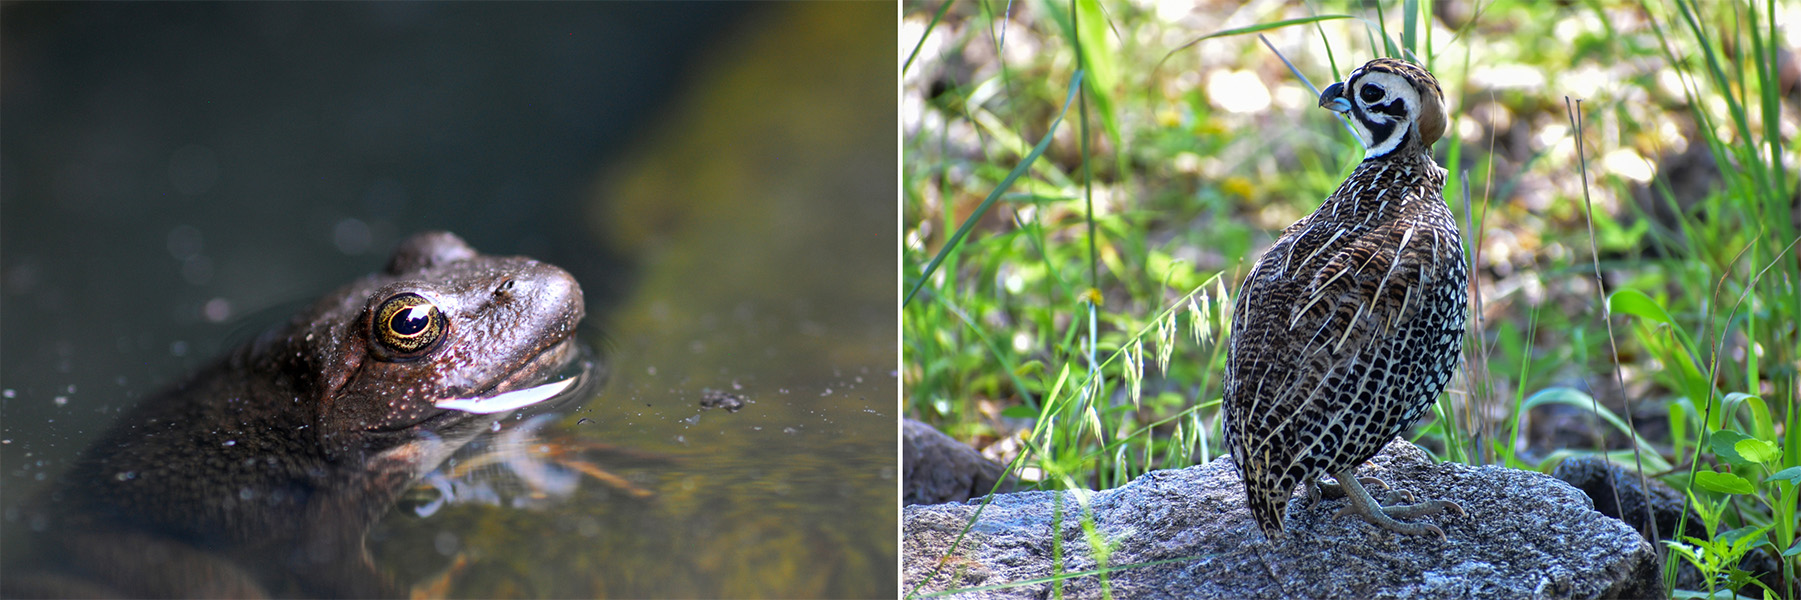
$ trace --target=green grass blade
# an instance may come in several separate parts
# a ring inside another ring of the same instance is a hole
[[[915,294],[931,276],[944,259],[958,248],[967,234],[987,211],[1011,186],[1017,179],[1029,170],[1032,164],[1047,149],[1070,106],[1080,89],[1083,73],[1078,69],[1071,79],[1068,89],[1068,94],[1062,108],[1038,143],[1008,174],[961,225],[940,251],[928,264],[911,287],[903,300],[902,307],[906,306]]]
[[[1420,16],[1419,4],[1418,0],[1405,0],[1403,7],[1403,21],[1402,48],[1409,56],[1418,56],[1417,38],[1418,20]]]
[[[1188,41],[1167,53],[1157,64],[1153,71],[1153,78],[1158,70],[1170,57],[1203,41],[1218,38],[1266,31],[1290,26],[1319,23],[1332,20],[1357,18],[1350,15],[1334,14],[1332,15],[1320,15],[1290,19],[1223,30],[1201,36]]]
[[[1641,436],[1618,415],[1605,407],[1599,405],[1592,396],[1579,390],[1563,387],[1553,387],[1538,391],[1521,403],[1518,417],[1522,417],[1533,408],[1543,405],[1560,404],[1583,410],[1588,410],[1623,434],[1627,435],[1640,450],[1647,466],[1653,470],[1664,470],[1668,468],[1667,463],[1663,464],[1651,444]]]
[[[913,48],[903,66],[902,72],[903,76],[908,70],[922,48],[925,41],[933,30],[941,21],[955,0],[945,0],[938,9]]]

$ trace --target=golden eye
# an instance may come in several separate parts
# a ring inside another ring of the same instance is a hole
[[[447,319],[442,310],[428,299],[416,293],[402,293],[389,298],[377,308],[371,326],[373,340],[394,353],[400,358],[412,358],[429,351],[443,338],[447,328]]]

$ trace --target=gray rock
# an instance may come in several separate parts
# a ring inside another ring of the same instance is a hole
[[[960,502],[989,494],[1004,473],[1005,467],[987,459],[967,445],[949,437],[927,424],[910,418],[903,420],[903,505]],[[997,491],[1006,492],[1016,488],[1017,479],[1009,476]]]
[[[1108,548],[1106,564],[1114,567],[1165,560],[1173,562],[1111,571],[1104,579],[1090,574],[1063,581],[1064,598],[1096,598],[1106,593],[1123,598],[1662,598],[1655,554],[1648,543],[1624,523],[1597,513],[1583,493],[1549,476],[1512,469],[1435,463],[1412,444],[1397,439],[1358,471],[1420,496],[1458,501],[1467,514],[1426,517],[1444,530],[1449,539],[1396,536],[1351,516],[1332,518],[1346,500],[1327,500],[1309,509],[1299,493],[1288,509],[1285,536],[1273,542],[1263,537],[1251,519],[1235,467],[1225,458],[1187,469],[1152,472],[1116,489],[1097,492],[1028,492],[998,495],[984,508],[979,499],[965,503],[903,508],[903,579],[906,589],[924,592],[997,585],[1097,569],[1097,559],[1082,525],[1084,514],[1092,515],[1093,532]],[[1049,597],[1051,582],[971,592],[958,598]],[[957,538],[979,512],[960,547],[933,572]],[[1061,544],[1062,568],[1053,567],[1053,525]]]
[[[1684,495],[1653,477],[1645,476],[1643,487],[1636,472],[1597,456],[1578,456],[1562,460],[1552,472],[1552,476],[1584,492],[1591,500],[1596,510],[1606,515],[1626,522],[1641,533],[1649,531],[1660,539],[1680,539],[1675,534],[1679,523],[1683,523],[1684,511],[1689,513],[1682,535],[1705,538],[1706,531],[1698,516],[1688,509]]]

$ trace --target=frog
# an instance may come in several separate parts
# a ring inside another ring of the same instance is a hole
[[[530,258],[483,255],[449,232],[425,232],[402,240],[383,270],[343,286],[194,374],[126,411],[34,505],[43,516],[33,541],[33,564],[8,568],[4,591],[10,596],[85,595],[136,597],[393,597],[407,594],[374,567],[365,543],[366,533],[400,496],[463,446],[520,408],[565,394],[573,379],[543,383],[589,355],[574,332],[586,313],[581,288],[568,271]]]

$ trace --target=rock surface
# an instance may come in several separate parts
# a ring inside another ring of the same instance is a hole
[[[987,459],[971,447],[940,432],[926,423],[909,418],[903,420],[903,505],[959,502],[989,494],[1004,473],[1005,467]],[[1017,478],[1009,478],[998,490],[1002,492],[1012,491],[1017,485]]]
[[[984,509],[979,499],[966,504],[906,506],[903,519],[903,582],[906,590],[925,592],[1003,584],[1097,569],[1095,554],[1081,524],[1085,510],[1093,516],[1094,533],[1110,547],[1106,565],[1118,566],[1175,559],[1165,563],[1126,569],[1064,580],[1063,597],[1095,598],[1107,593],[1119,598],[1615,598],[1663,597],[1652,547],[1626,524],[1598,513],[1581,491],[1542,474],[1503,468],[1433,463],[1419,448],[1398,439],[1358,471],[1421,497],[1456,500],[1468,514],[1426,517],[1444,530],[1449,539],[1397,536],[1352,517],[1332,518],[1347,500],[1327,500],[1309,509],[1299,493],[1288,508],[1285,537],[1272,542],[1263,536],[1252,521],[1235,468],[1226,458],[1186,469],[1151,472],[1118,489],[1096,492],[1027,492],[997,495]],[[1049,597],[1051,582],[963,593],[959,598]],[[979,509],[980,517],[941,570],[932,571]],[[1062,566],[1053,566],[1053,524],[1061,543]]]
[[[1706,537],[1706,531],[1698,516],[1687,509],[1687,502],[1682,493],[1649,476],[1645,477],[1643,487],[1636,472],[1596,456],[1578,456],[1565,459],[1553,469],[1552,476],[1569,484],[1587,495],[1599,513],[1624,521],[1641,533],[1649,531],[1661,539],[1680,539],[1675,534],[1679,523],[1683,523],[1683,512],[1689,512],[1683,536]]]

